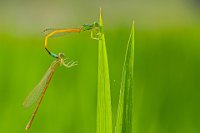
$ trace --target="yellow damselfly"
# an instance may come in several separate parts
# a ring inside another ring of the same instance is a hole
[[[29,107],[36,102],[37,102],[36,108],[35,109],[28,123],[27,124],[25,129],[28,130],[31,126],[37,112],[43,98],[47,89],[51,79],[53,75],[55,70],[57,67],[62,65],[63,66],[69,68],[73,66],[77,65],[77,63],[72,61],[68,61],[65,57],[63,53],[59,53],[58,56],[55,61],[53,61],[49,68],[41,80],[30,93],[26,98],[24,102],[23,101],[23,106],[25,107]]]

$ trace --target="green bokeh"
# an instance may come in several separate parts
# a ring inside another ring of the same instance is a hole
[[[197,11],[183,3],[171,2],[158,3],[154,0],[153,3],[132,1],[111,3],[109,2],[102,4],[109,63],[113,112],[113,122],[115,122],[122,69],[125,54],[126,46],[130,32],[133,17],[135,21],[135,64],[134,117],[134,133],[200,133],[200,107],[199,103],[200,99],[200,37],[200,23]],[[51,2],[16,2],[14,3],[1,1],[0,30],[0,108],[0,133],[25,132],[24,128],[30,117],[34,107],[26,109],[22,108],[22,103],[26,96],[40,80],[47,69],[54,59],[49,56],[44,49],[44,39],[40,33],[45,27],[78,27],[82,24],[97,21],[98,18],[99,4],[91,1],[82,4],[81,1],[73,2],[65,1]],[[95,133],[96,129],[97,65],[97,41],[90,39],[90,33],[87,32],[63,37],[55,38],[51,38],[49,45],[51,49],[56,52],[64,52],[66,56],[73,60],[78,61],[78,66],[68,69],[60,66],[55,73],[36,117],[30,130],[33,133],[39,132],[56,133]]]

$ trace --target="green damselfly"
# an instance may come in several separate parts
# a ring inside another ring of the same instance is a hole
[[[100,31],[101,28],[100,27],[98,23],[96,22],[95,22],[91,24],[85,24],[83,25],[79,28],[70,28],[56,29],[52,28],[46,29],[42,32],[45,34],[45,48],[46,50],[52,57],[57,58],[58,58],[58,55],[55,54],[48,49],[48,40],[51,36],[52,37],[63,35],[70,33],[79,33],[85,31],[91,31],[91,38],[94,39],[99,40],[101,36]]]

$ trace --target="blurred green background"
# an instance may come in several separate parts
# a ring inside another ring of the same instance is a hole
[[[44,38],[41,33],[46,28],[64,28],[79,27],[83,24],[98,21],[99,15],[99,6],[102,6],[107,45],[107,49],[109,62],[113,113],[113,122],[115,123],[120,84],[122,69],[126,47],[133,18],[135,22],[135,64],[134,117],[134,133],[200,133],[200,127],[200,44],[200,5],[198,0],[168,0],[163,1],[155,0],[124,0],[96,1],[88,0],[84,1],[78,0],[73,1],[65,0],[51,1],[37,0],[33,1],[17,0],[13,1],[9,0],[0,0],[0,66],[0,133],[9,133],[13,132],[20,133],[25,132],[24,128],[30,117],[34,107],[26,109],[22,107],[22,103],[27,95],[40,80],[51,63],[54,59],[49,56],[44,49]],[[90,39],[90,33],[86,32],[63,37],[49,39],[49,47],[56,52],[64,52],[66,56],[73,60],[78,61],[78,66],[68,69],[61,67],[57,68],[37,115],[29,132],[34,133],[38,132],[55,133],[96,133],[97,67],[97,41]]]

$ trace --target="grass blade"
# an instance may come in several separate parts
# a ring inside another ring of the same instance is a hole
[[[109,74],[108,61],[107,56],[105,39],[103,25],[102,15],[100,9],[100,17],[101,35],[101,39],[99,40],[98,57],[98,90],[97,109],[97,133],[112,133],[112,116],[111,105],[110,86]]]
[[[125,58],[124,66],[123,68],[121,86],[119,100],[118,106],[117,119],[115,129],[115,133],[131,133],[132,131],[132,123],[133,119],[132,115],[133,107],[133,93],[132,95],[133,89],[133,76],[134,58],[134,23],[133,23],[131,32],[127,47]]]

